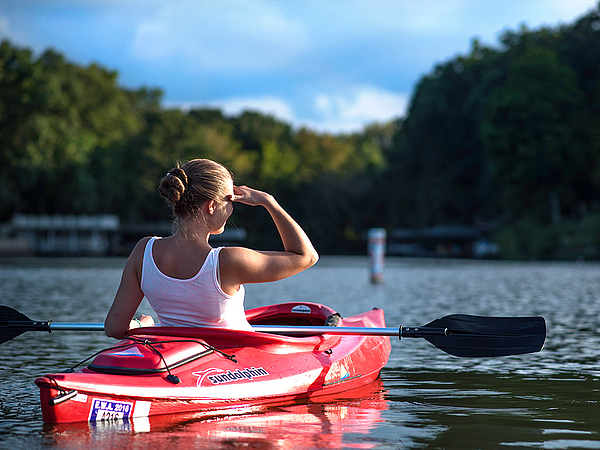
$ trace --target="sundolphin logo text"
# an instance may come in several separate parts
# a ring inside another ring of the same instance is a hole
[[[228,370],[227,372],[213,375],[207,375],[208,380],[214,384],[218,384],[234,382],[241,380],[251,380],[255,378],[270,375],[263,367],[257,368],[253,367],[251,368],[238,369],[234,371]]]

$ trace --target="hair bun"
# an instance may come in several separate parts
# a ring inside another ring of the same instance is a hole
[[[188,185],[188,179],[187,175],[183,169],[178,167],[171,169],[167,174],[167,175],[171,175],[179,179],[182,183],[185,189]]]
[[[178,167],[177,167],[170,170],[161,181],[159,188],[159,192],[161,196],[174,205],[180,202],[186,190],[188,183],[188,178],[184,170]]]

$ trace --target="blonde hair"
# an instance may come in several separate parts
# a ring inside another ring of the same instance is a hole
[[[170,170],[161,181],[158,189],[161,196],[172,206],[173,214],[180,219],[188,216],[195,217],[205,202],[212,200],[222,202],[226,196],[229,184],[233,179],[232,173],[222,165],[214,161],[206,159],[193,159]]]

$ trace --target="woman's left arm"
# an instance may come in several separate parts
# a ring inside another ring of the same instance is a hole
[[[138,243],[130,255],[124,268],[120,284],[111,307],[105,320],[105,332],[107,336],[122,339],[126,334],[129,329],[144,326],[152,326],[154,322],[151,316],[140,316],[140,319],[132,319],[144,296],[141,288],[141,270],[143,254],[147,239],[145,238]]]

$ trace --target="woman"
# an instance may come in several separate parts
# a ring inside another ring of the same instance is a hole
[[[105,321],[105,331],[108,336],[120,339],[124,337],[129,329],[154,325],[153,317],[145,315],[132,319],[144,295],[158,316],[162,326],[209,326],[251,330],[244,313],[244,284],[276,281],[290,276],[309,268],[317,262],[318,255],[304,231],[284,210],[271,195],[245,186],[234,186],[231,173],[223,166],[211,160],[196,159],[170,170],[160,183],[159,192],[172,207],[177,223],[177,232],[168,238],[143,238],[136,246],[129,257],[124,269],[120,285]],[[233,202],[254,206],[262,206],[269,212],[283,241],[284,251],[257,251],[242,247],[211,248],[209,235],[222,233],[233,210]]]

